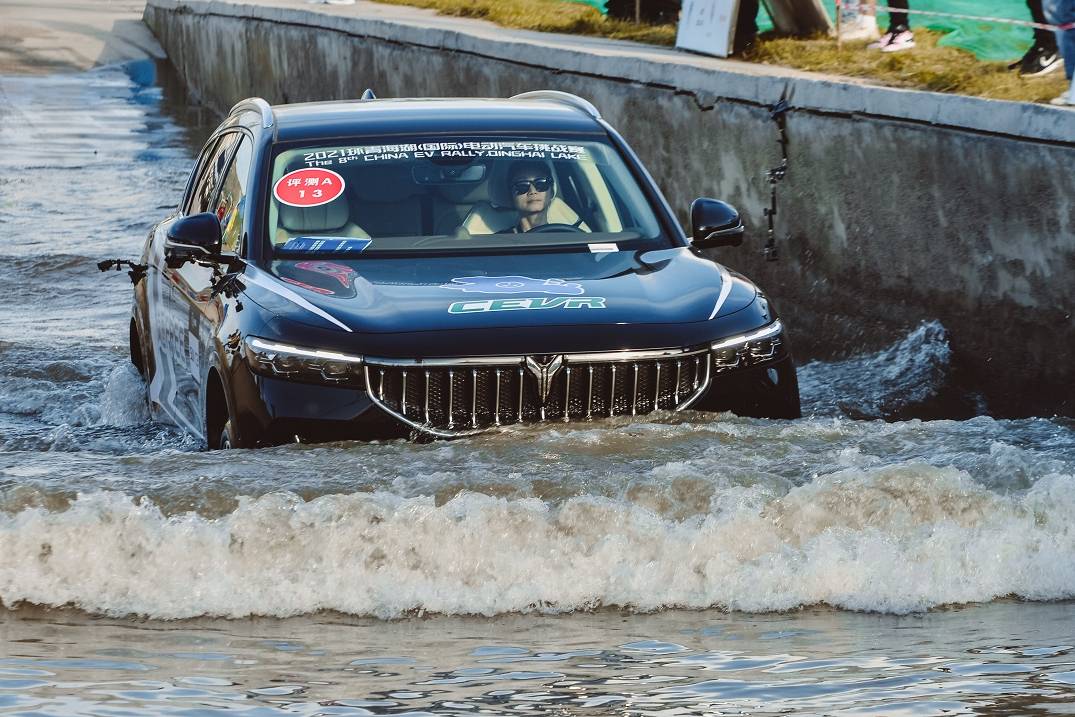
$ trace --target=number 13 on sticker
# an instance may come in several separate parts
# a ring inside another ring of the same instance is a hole
[[[345,188],[345,180],[341,175],[331,170],[320,168],[304,168],[287,173],[274,184],[274,196],[280,203],[297,207],[313,207],[329,203],[342,195]]]

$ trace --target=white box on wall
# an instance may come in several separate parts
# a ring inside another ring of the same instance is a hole
[[[739,0],[684,0],[681,11],[676,38],[676,47],[696,52],[724,57],[730,55],[732,51],[739,7]]]

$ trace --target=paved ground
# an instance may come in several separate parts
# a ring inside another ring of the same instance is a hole
[[[45,74],[59,71],[82,70],[96,66],[145,57],[163,57],[163,53],[156,40],[141,19],[144,4],[143,0],[3,0],[0,4],[0,74]]]

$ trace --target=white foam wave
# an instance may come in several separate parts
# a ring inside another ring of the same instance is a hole
[[[904,613],[949,603],[984,601],[1011,594],[1042,600],[1075,597],[1075,476],[1053,474],[1018,495],[1001,495],[984,488],[958,469],[905,464],[874,469],[848,468],[777,496],[740,486],[715,496],[710,512],[687,520],[670,520],[627,500],[579,496],[554,506],[535,498],[511,500],[467,492],[439,505],[429,497],[405,498],[388,493],[330,495],[307,501],[283,492],[240,501],[239,508],[217,520],[191,513],[169,517],[151,502],[108,491],[81,495],[62,512],[34,506],[0,516],[0,601],[75,606],[97,613],[173,618],[200,616],[291,615],[326,610],[391,618],[410,611],[489,615],[513,611],[566,611],[615,604],[648,611],[671,606],[767,611],[821,603],[852,609]]]

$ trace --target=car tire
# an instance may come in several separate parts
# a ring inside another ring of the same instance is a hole
[[[702,410],[721,412],[727,411],[741,417],[773,419],[792,419],[801,418],[801,408],[797,377],[793,363],[788,359],[775,365],[758,367],[715,378],[707,395],[695,407]]]
[[[766,378],[756,383],[756,393],[745,401],[740,411],[736,411],[737,415],[770,419],[793,419],[802,418],[801,405],[796,372],[792,369],[778,372],[766,370]],[[778,382],[771,379],[775,372],[778,376]]]
[[[797,385],[790,389],[786,388],[778,393],[773,394],[758,402],[754,407],[753,414],[757,417],[773,419],[797,419],[802,417],[799,391]]]
[[[232,422],[229,420],[225,422],[218,441],[218,450],[228,450],[239,447],[234,437],[234,430],[232,426]]]
[[[802,416],[798,391],[785,391],[775,392],[762,396],[737,396],[724,402],[720,410],[728,411],[740,417],[771,419],[796,419]]]
[[[142,347],[140,332],[138,328],[136,319],[132,317],[129,330],[129,353],[131,362],[141,376],[147,379],[147,373],[145,367],[144,354]]]

